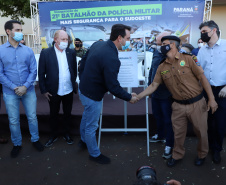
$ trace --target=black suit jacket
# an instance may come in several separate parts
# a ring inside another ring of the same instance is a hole
[[[59,79],[59,68],[56,53],[54,47],[50,47],[50,48],[45,49],[41,52],[39,60],[39,66],[38,70],[39,84],[40,90],[42,94],[48,92],[53,95],[56,95],[58,91]],[[67,48],[66,51],[66,55],[70,73],[71,77],[72,87],[73,85],[73,90],[76,94],[77,90],[76,86],[77,68],[76,54],[75,50],[72,50]]]

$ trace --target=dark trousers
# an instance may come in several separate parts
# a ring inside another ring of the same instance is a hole
[[[211,109],[208,113],[208,132],[209,148],[213,151],[219,151],[219,153],[222,149],[223,141],[225,133],[226,123],[226,98],[219,98],[218,94],[222,88],[216,87],[212,87],[212,90],[216,101],[218,105],[218,107],[217,111],[213,114],[211,113],[212,111]],[[207,97],[207,96],[205,93],[204,95]]]
[[[172,112],[172,107],[171,109],[172,101],[169,99],[160,99],[152,98],[152,108],[153,114],[155,118],[157,125],[157,129],[158,137],[161,138],[165,138],[166,140],[166,146],[168,146],[173,147],[174,143],[174,134],[172,126],[171,118]]]
[[[60,105],[62,101],[63,111],[63,124],[62,122],[63,129],[62,131],[64,135],[69,134],[70,127],[71,121],[71,115],[73,100],[73,92],[63,96],[56,95],[54,96],[50,96],[49,107],[50,105],[50,126],[52,134],[53,138],[54,137],[58,136],[58,126],[59,126],[58,116],[60,109]]]

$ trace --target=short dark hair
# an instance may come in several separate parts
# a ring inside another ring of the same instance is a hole
[[[201,30],[204,26],[208,26],[211,30],[215,28],[217,29],[217,35],[219,38],[220,34],[220,33],[218,25],[212,20],[208,21],[207,21],[200,24],[199,29]]]
[[[79,38],[75,38],[74,41],[77,41],[82,42]]]
[[[170,44],[175,43],[176,48],[179,50],[180,42],[173,40],[169,40],[170,42]]]
[[[8,35],[6,31],[7,29],[12,30],[13,29],[13,25],[14,23],[22,25],[20,24],[22,23],[16,20],[9,20],[11,21],[7,21],[4,26],[5,31],[7,35]]]
[[[120,24],[116,24],[112,26],[110,38],[111,41],[115,41],[118,37],[120,35],[124,38],[126,34],[126,31],[124,30],[129,30],[130,32],[131,28],[131,27],[126,25]]]

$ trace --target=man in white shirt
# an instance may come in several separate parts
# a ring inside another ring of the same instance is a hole
[[[202,47],[199,51],[198,56],[198,61],[204,70],[204,73],[210,84],[216,101],[218,105],[217,111],[213,115],[209,111],[208,118],[208,132],[209,146],[212,153],[212,159],[214,163],[220,163],[221,161],[220,151],[222,150],[223,141],[225,133],[226,123],[226,63],[226,40],[220,39],[220,34],[218,25],[212,20],[200,24],[199,28],[201,33],[201,37],[202,41],[208,43]]]
[[[62,101],[64,115],[63,130],[63,136],[68,144],[73,144],[73,140],[71,138],[69,134],[71,119],[71,115],[73,99],[73,91],[77,94],[76,88],[77,66],[76,58],[76,54],[74,50],[67,48],[68,44],[68,35],[64,30],[59,30],[54,34],[54,39],[55,43],[54,46],[46,49],[41,52],[39,62],[39,69],[38,73],[39,77],[39,84],[41,93],[45,96],[49,103],[50,109],[50,125],[52,134],[48,141],[46,142],[45,146],[48,147],[50,146],[57,140],[59,135],[58,130],[58,114],[60,109],[60,105]]]

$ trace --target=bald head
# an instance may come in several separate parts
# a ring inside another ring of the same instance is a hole
[[[162,43],[161,41],[162,37],[167,36],[171,34],[170,32],[163,32],[159,34],[156,38],[156,44],[160,46]]]
[[[59,46],[61,42],[63,42],[67,43],[68,46],[68,34],[63,30],[59,30],[55,32],[54,36],[54,40],[56,44],[54,45],[58,48],[56,49],[59,49]]]
[[[54,35],[54,40],[59,38],[64,37],[66,38],[66,36],[68,40],[68,34],[63,30],[57,30]]]

